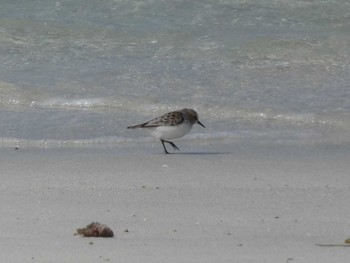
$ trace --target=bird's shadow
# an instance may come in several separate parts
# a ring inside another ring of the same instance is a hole
[[[202,156],[207,155],[229,155],[233,153],[231,152],[170,152],[167,154],[163,153],[154,153],[156,154],[165,155],[165,156],[174,155],[204,155]]]

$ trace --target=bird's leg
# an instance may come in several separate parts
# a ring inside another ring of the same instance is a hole
[[[168,154],[169,153],[166,148],[164,143],[165,141],[161,139],[161,142],[163,146],[165,153],[166,154]]]
[[[179,149],[173,142],[167,141],[175,150],[179,151]]]
[[[164,140],[162,141],[169,143],[174,149],[179,151],[179,149],[173,142]]]

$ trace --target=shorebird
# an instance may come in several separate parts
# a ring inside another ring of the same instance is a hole
[[[195,122],[205,128],[205,126],[198,120],[198,116],[197,112],[192,109],[183,108],[184,109],[167,113],[159,117],[153,119],[145,123],[127,127],[127,129],[132,129],[141,128],[146,129],[151,132],[151,135],[160,140],[164,148],[165,154],[169,153],[165,147],[165,143],[169,144],[176,150],[180,149],[172,142],[168,140],[172,139],[179,138],[183,136],[189,132]]]

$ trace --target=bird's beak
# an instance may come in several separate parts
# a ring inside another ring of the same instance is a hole
[[[203,127],[204,128],[206,127],[198,120],[197,123]]]

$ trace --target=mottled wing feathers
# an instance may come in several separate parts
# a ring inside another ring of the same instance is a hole
[[[172,126],[177,125],[183,122],[184,120],[183,114],[181,112],[175,111],[176,112],[171,112],[163,115],[157,118],[153,119],[148,122],[134,126],[131,126],[127,127],[128,129],[133,128],[149,128],[163,126]]]
[[[154,127],[161,126],[172,126],[177,125],[183,122],[184,120],[183,114],[181,112],[175,111],[176,112],[171,112],[163,115],[160,117],[154,119],[145,124],[147,125],[145,126],[150,126]]]

